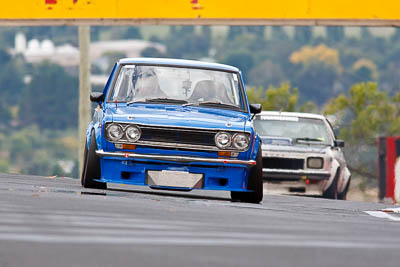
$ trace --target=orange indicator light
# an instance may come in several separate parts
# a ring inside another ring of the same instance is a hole
[[[218,156],[225,157],[230,157],[231,156],[231,152],[227,151],[218,151]]]
[[[123,149],[127,149],[132,150],[136,149],[136,145],[132,144],[123,144],[122,147]]]

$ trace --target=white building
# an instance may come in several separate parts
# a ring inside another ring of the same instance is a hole
[[[27,62],[32,63],[38,63],[47,60],[66,67],[79,66],[79,48],[73,46],[69,44],[65,44],[61,46],[55,46],[51,40],[44,39],[46,40],[41,41],[34,39],[27,41],[23,33],[18,33],[15,38],[15,47],[11,52],[14,54],[23,54]],[[90,58],[91,62],[99,61],[103,57],[106,52],[118,52],[122,53],[127,57],[139,57],[142,50],[149,47],[153,47],[163,53],[166,51],[165,46],[161,44],[142,40],[115,40],[113,41],[104,41],[91,43],[90,48]]]

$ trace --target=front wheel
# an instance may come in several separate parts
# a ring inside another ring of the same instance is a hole
[[[263,198],[263,183],[262,160],[261,145],[260,143],[256,159],[256,165],[251,169],[250,174],[248,180],[248,190],[252,190],[252,192],[239,192],[231,191],[231,196],[232,200],[238,200],[242,202],[255,203],[260,203]]]
[[[330,186],[324,191],[322,196],[323,198],[332,199],[337,199],[338,197],[337,187],[340,173],[340,171],[341,170],[337,169],[335,176]]]
[[[85,142],[84,160],[83,169],[81,177],[81,183],[83,187],[88,188],[103,189],[107,189],[107,184],[105,183],[95,181],[96,179],[100,179],[101,175],[100,166],[100,160],[96,154],[97,146],[94,131],[92,131],[90,145],[88,150]]]
[[[342,191],[344,192],[338,193],[338,199],[342,200],[346,200],[347,198],[347,194],[350,186],[351,180],[351,176],[350,176],[348,181],[347,182],[345,189]]]

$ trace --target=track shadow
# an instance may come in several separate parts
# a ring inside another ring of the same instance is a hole
[[[284,193],[281,195],[294,196],[302,197],[311,198],[321,198],[323,197],[319,195],[315,195],[299,194],[288,193]]]
[[[147,195],[151,195],[169,197],[173,197],[185,199],[190,199],[207,200],[211,200],[224,201],[231,202],[233,201],[229,198],[199,195],[193,195],[189,194],[186,192],[178,190],[168,190],[168,191],[164,189],[162,191],[158,189],[152,189],[158,191],[146,191],[131,189],[109,188],[105,191],[106,195],[110,195],[106,193],[109,191],[116,192],[133,193]]]

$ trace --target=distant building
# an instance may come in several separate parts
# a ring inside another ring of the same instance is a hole
[[[22,54],[28,63],[39,63],[46,60],[50,61],[65,67],[79,66],[79,48],[73,46],[69,44],[65,44],[61,46],[55,46],[51,40],[46,39],[42,41],[35,39],[27,41],[25,35],[21,33],[18,33],[15,38],[15,45],[11,52],[13,54]],[[153,47],[165,54],[166,49],[164,45],[143,40],[115,40],[113,41],[103,41],[91,43],[90,48],[90,58],[91,62],[101,62],[101,59],[106,52],[119,52],[123,54],[127,57],[139,57],[142,50],[149,47]]]

